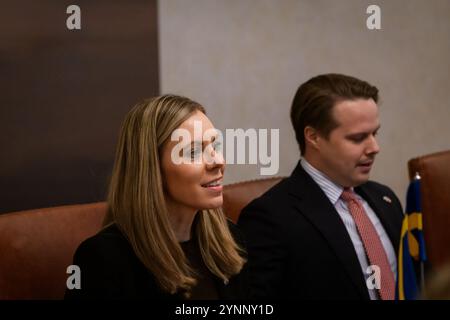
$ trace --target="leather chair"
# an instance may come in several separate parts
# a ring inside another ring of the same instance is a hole
[[[0,215],[0,299],[63,299],[67,276],[66,269],[72,262],[73,254],[80,243],[100,230],[106,210],[106,202],[46,208],[5,214]],[[232,221],[236,222],[243,207],[281,180],[283,178],[272,178],[243,182],[224,186],[224,212]]]
[[[416,171],[421,177],[421,189],[422,205],[423,229],[428,259],[432,266],[436,268],[443,267],[446,262],[450,262],[450,251],[449,247],[450,243],[450,150],[422,156],[412,159],[408,162],[408,166],[410,179],[414,178]]]
[[[232,221],[236,223],[239,217],[241,210],[252,200],[259,197],[261,195],[283,179],[278,177],[271,178],[247,181],[238,183],[226,185],[224,188],[223,197],[224,197],[223,208],[224,212]]]

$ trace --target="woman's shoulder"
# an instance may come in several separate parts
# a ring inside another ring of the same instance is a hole
[[[112,223],[104,227],[96,234],[83,241],[83,243],[91,243],[106,244],[110,242],[122,242],[127,240],[118,227],[115,223]]]
[[[125,237],[115,223],[110,225],[105,227],[93,236],[85,240],[80,244],[75,253],[75,260],[101,260],[99,259],[108,260],[115,260],[131,254],[133,253],[132,248]]]
[[[73,260],[73,264],[78,266],[81,271],[81,290],[66,290],[66,299],[79,299],[113,298],[128,298],[158,296],[159,290],[151,275],[135,254],[130,244],[117,226],[113,224],[102,229],[95,235],[82,242],[76,251]]]
[[[96,234],[88,239],[86,240],[97,241],[126,241],[126,239],[122,232],[120,230],[116,223],[112,223],[104,227]]]

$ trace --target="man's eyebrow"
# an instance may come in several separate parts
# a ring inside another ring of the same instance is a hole
[[[372,131],[366,131],[351,133],[345,136],[350,137],[361,135],[368,135],[374,132],[376,132],[380,129],[381,125],[380,125]]]

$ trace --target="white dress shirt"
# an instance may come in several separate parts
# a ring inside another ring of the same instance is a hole
[[[354,246],[366,282],[371,273],[365,273],[369,265],[368,259],[364,248],[362,240],[359,234],[355,223],[351,215],[345,202],[340,197],[344,189],[344,188],[331,181],[327,176],[315,168],[303,158],[301,160],[301,164],[303,168],[319,186],[334,206],[344,224]],[[372,209],[364,199],[355,193],[356,196],[363,206],[365,211],[375,228],[381,241],[387,255],[391,269],[395,278],[397,273],[397,264],[395,251],[391,242],[379,219]],[[378,295],[375,289],[372,290],[368,289],[371,300],[378,300]]]

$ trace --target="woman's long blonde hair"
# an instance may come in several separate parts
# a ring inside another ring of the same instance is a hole
[[[116,154],[114,167],[111,178],[108,197],[108,212],[103,225],[115,223],[129,241],[138,258],[153,275],[163,290],[172,294],[180,292],[187,296],[192,287],[196,282],[194,273],[190,267],[182,249],[176,238],[169,221],[164,192],[160,161],[161,148],[175,130],[196,110],[206,113],[202,106],[188,98],[174,95],[166,95],[145,100],[135,105],[127,115],[121,128]],[[232,276],[240,272],[246,260],[240,255],[244,252],[235,242],[228,228],[227,220],[221,209],[198,211],[194,231],[204,263],[210,271],[225,282]]]

